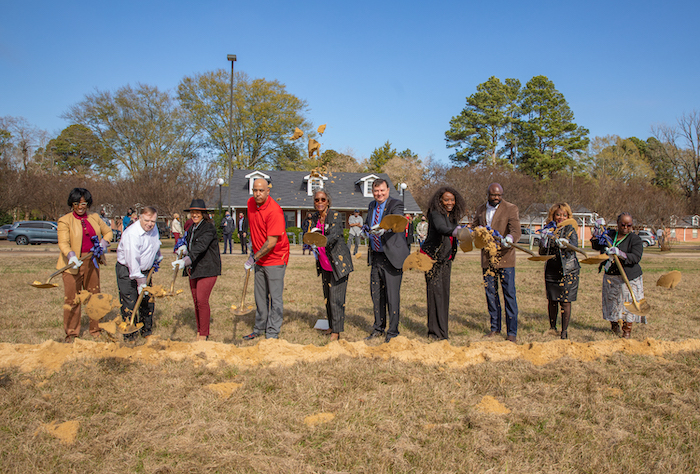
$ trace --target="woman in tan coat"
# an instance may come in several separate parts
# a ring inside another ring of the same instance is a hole
[[[94,249],[98,253],[104,252],[109,246],[112,238],[112,231],[100,217],[97,213],[87,213],[93,201],[90,192],[83,188],[74,188],[69,195],[67,202],[72,211],[58,219],[58,244],[60,252],[56,268],[62,268],[71,263],[71,268],[63,273],[63,278],[65,295],[64,304],[64,316],[65,342],[72,342],[74,338],[80,335],[81,305],[76,299],[76,295],[84,289],[93,294],[100,293],[99,266],[96,259],[81,261],[80,259]],[[89,331],[93,337],[98,337],[101,331],[97,321],[90,320]]]

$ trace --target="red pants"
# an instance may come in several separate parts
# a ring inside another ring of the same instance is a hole
[[[87,260],[78,269],[78,273],[74,275],[66,271],[62,274],[64,285],[65,296],[64,303],[64,328],[67,336],[80,336],[81,311],[81,304],[74,301],[77,294],[84,289],[93,294],[100,293],[99,268],[96,268],[92,260]],[[90,319],[89,330],[91,335],[96,336],[101,332],[98,321]]]
[[[217,279],[217,276],[209,277],[190,279],[190,286],[194,304],[198,335],[205,336],[209,336],[210,312],[209,298]]]

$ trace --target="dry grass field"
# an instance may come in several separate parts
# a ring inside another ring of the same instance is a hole
[[[302,472],[307,473],[370,472],[698,472],[700,464],[700,350],[687,339],[700,339],[698,256],[692,253],[648,251],[643,261],[646,297],[653,308],[648,325],[634,325],[632,343],[616,339],[600,316],[600,276],[595,267],[583,267],[579,300],[574,303],[568,343],[548,334],[542,264],[519,257],[516,274],[520,312],[517,349],[509,342],[482,342],[489,326],[477,253],[459,255],[453,267],[449,346],[426,339],[424,276],[418,272],[405,274],[402,292],[401,338],[360,352],[373,321],[366,259],[356,260],[348,291],[346,329],[340,344],[332,343],[343,355],[281,364],[271,357],[255,363],[231,363],[213,354],[227,350],[250,354],[276,347],[279,353],[297,348],[307,354],[322,354],[328,341],[311,328],[325,313],[321,288],[312,259],[295,248],[286,274],[284,342],[242,342],[241,336],[251,332],[253,315],[234,317],[229,306],[239,304],[244,280],[243,255],[223,256],[224,268],[212,294],[212,342],[195,343],[195,322],[187,280],[178,277],[176,288],[186,289],[180,296],[156,302],[155,331],[161,342],[129,348],[113,343],[76,342],[64,364],[53,367],[46,361],[32,368],[7,362],[17,354],[61,352],[63,288],[37,289],[27,284],[47,277],[55,268],[55,252],[1,252],[0,348],[5,359],[0,366],[0,472]],[[422,355],[434,351],[478,350],[489,345],[479,363],[449,363]],[[670,270],[681,270],[684,279],[674,291],[654,286],[657,277]],[[500,357],[518,349],[563,354],[546,363],[520,357]],[[102,275],[102,291],[117,296],[112,253]],[[156,354],[170,350],[169,340],[185,343],[191,356],[160,358]],[[592,347],[615,347],[604,356],[585,359],[575,354]],[[653,352],[654,339],[696,350]],[[170,286],[169,254],[155,283]],[[114,356],[88,357],[97,348]],[[402,357],[392,356],[392,349],[405,351]]]

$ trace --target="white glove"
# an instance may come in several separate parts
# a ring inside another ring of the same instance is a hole
[[[163,260],[163,256],[159,253],[158,253],[155,258],[155,262],[158,263],[159,263]]]
[[[139,285],[137,291],[138,289],[138,294],[140,295],[145,287],[147,286],[146,283],[143,283]]]
[[[319,228],[315,227],[308,232],[312,232],[311,233],[317,232],[317,233],[322,231]]]
[[[606,249],[606,254],[609,255],[616,255],[621,258],[626,259],[626,253],[621,251],[619,248],[615,247],[610,247]]]
[[[179,259],[181,259],[188,254],[187,248],[185,245],[181,245],[176,251],[176,255],[177,255]]]
[[[255,264],[256,261],[253,255],[250,255],[248,259],[244,264],[244,267],[246,271],[250,270]]]
[[[508,233],[501,241],[501,245],[505,248],[510,248],[512,243],[513,243],[513,237],[509,234]]]
[[[177,270],[179,268],[181,269],[185,267],[186,266],[185,263],[184,259],[180,258],[182,259],[178,259],[172,262],[172,266],[174,270]]]
[[[107,240],[103,239],[101,239],[100,241],[100,245],[104,251],[105,250],[112,245]]]
[[[459,232],[462,228],[462,226],[458,226],[453,230],[452,235],[453,238],[457,238],[457,236]]]
[[[564,238],[559,238],[555,240],[557,245],[560,247],[558,248],[566,248],[566,245],[570,243],[569,242],[568,239]]]
[[[377,225],[372,226],[370,230],[370,233],[376,236],[381,236],[387,231],[379,226],[381,225],[379,224],[375,224]]]
[[[74,254],[69,260],[68,263],[71,264],[73,269],[78,269],[83,263],[82,261],[78,259]]]
[[[606,225],[606,222],[604,218],[598,218],[597,220],[596,218],[595,224],[594,222],[595,227],[602,227]]]

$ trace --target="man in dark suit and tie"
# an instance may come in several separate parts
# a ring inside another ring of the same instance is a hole
[[[492,261],[487,250],[482,248],[481,262],[488,310],[490,317],[490,332],[485,336],[490,337],[501,334],[501,306],[498,291],[499,280],[502,288],[505,306],[507,341],[516,342],[518,309],[516,297],[515,280],[515,266],[516,258],[515,251],[510,244],[519,240],[521,233],[519,214],[517,206],[502,199],[503,189],[499,183],[493,183],[488,187],[487,196],[487,202],[477,208],[473,224],[473,228],[489,226],[503,236],[496,256]]]
[[[385,343],[399,334],[398,330],[400,311],[400,290],[402,279],[402,270],[403,262],[409,254],[405,232],[396,233],[382,229],[378,227],[383,217],[391,214],[404,215],[404,206],[401,200],[390,197],[388,183],[383,179],[376,179],[372,185],[372,192],[375,200],[370,203],[365,223],[370,230],[370,237],[368,257],[368,263],[371,267],[371,296],[373,303],[375,320],[372,333],[365,339],[369,340],[385,336]],[[385,333],[387,317],[387,309],[389,314],[389,326]]]
[[[242,254],[247,254],[247,248],[248,222],[247,218],[245,218],[243,213],[239,213],[238,219],[236,224],[239,238],[242,250]]]

